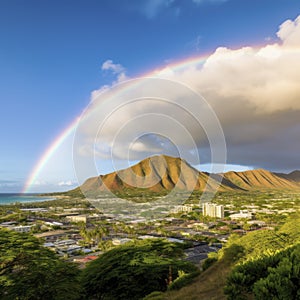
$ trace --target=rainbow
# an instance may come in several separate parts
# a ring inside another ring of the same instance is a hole
[[[43,154],[36,164],[29,176],[23,189],[24,193],[28,192],[30,188],[35,182],[39,174],[49,160],[59,148],[68,136],[74,132],[80,120],[81,119],[77,117],[52,143]],[[194,57],[188,59],[177,61],[173,63],[153,70],[144,74],[139,78],[148,77],[159,77],[164,74],[164,70],[173,70],[180,71],[180,70],[190,66],[199,66],[203,64],[208,58],[212,53],[211,53],[200,56]],[[258,45],[250,48],[258,50],[266,45]],[[289,49],[288,52],[295,52],[299,53],[299,48],[295,49]],[[284,50],[287,51],[287,49]]]
[[[68,137],[74,132],[80,120],[80,117],[76,117],[76,119],[72,121],[70,125],[66,127],[60,135],[55,139],[45,151],[35,165],[30,174],[23,188],[22,193],[29,193],[31,186],[35,183],[37,179],[39,174],[45,166],[50,159],[63,143],[66,139]],[[200,65],[204,63],[211,54],[206,54],[208,55],[203,55],[199,57],[193,57],[189,59],[182,61],[178,61],[160,68],[155,68],[157,69],[151,71],[140,77],[157,77],[166,69],[176,70],[180,70],[181,68],[185,68],[191,65]]]
[[[59,148],[68,136],[76,129],[77,125],[79,122],[80,118],[76,118],[52,143],[43,154],[36,164],[26,182],[23,188],[22,193],[26,193],[29,192],[30,188],[35,182],[36,181],[39,174],[49,160],[53,155]]]
[[[23,189],[23,192],[28,192],[37,179],[39,174],[44,167],[50,159],[59,148],[68,136],[74,132],[81,118],[76,118],[52,143],[46,150],[36,164],[33,169],[29,176]],[[150,71],[139,77],[141,78],[146,77],[161,77],[164,73],[164,71],[170,70],[179,71],[187,67],[192,66],[196,67],[202,65],[208,58],[212,53],[204,55],[181,60]],[[299,47],[294,47],[290,48],[285,48],[284,52],[299,53]],[[264,49],[262,48],[268,45],[264,44],[261,44],[254,46],[249,46],[254,50],[258,51],[260,49]],[[242,48],[237,45],[234,48],[238,49]],[[235,50],[231,49],[229,50]]]

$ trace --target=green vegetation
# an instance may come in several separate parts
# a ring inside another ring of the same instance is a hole
[[[85,198],[85,197],[82,192],[80,188],[81,187],[78,187],[74,189],[66,192],[58,192],[42,194],[41,196],[52,196],[57,197],[65,196],[75,198],[81,198],[79,199]]]
[[[96,261],[86,264],[86,269],[81,270],[65,260],[73,261],[75,257],[80,265],[84,267],[84,250],[75,253],[59,252],[60,257],[45,248],[32,235],[16,233],[12,231],[0,230],[0,299],[94,299],[168,299],[299,299],[297,292],[299,288],[299,251],[300,237],[299,220],[300,197],[298,193],[281,191],[255,192],[226,192],[216,194],[212,202],[225,205],[225,218],[221,220],[211,217],[203,216],[199,204],[200,197],[213,196],[196,191],[191,194],[187,203],[192,203],[192,211],[172,213],[169,219],[135,222],[125,219],[118,220],[101,214],[85,199],[55,194],[56,200],[50,201],[0,206],[0,223],[4,222],[13,223],[8,228],[21,225],[31,225],[31,233],[54,232],[58,228],[62,233],[54,241],[74,238],[74,244],[90,249],[92,255],[101,255]],[[216,253],[210,253],[208,259],[201,263],[201,274],[194,266],[183,260],[183,245],[169,243],[162,237],[185,238],[194,241],[223,244],[223,249]],[[138,202],[151,201],[156,197],[153,192],[143,194],[141,190],[131,192],[126,189],[124,196]],[[253,213],[254,223],[246,219],[231,221],[229,215],[240,210],[247,210]],[[90,217],[85,223],[70,222],[66,215],[83,214]],[[159,239],[139,241],[140,235],[155,235]],[[184,192],[177,192],[174,198],[188,198]],[[61,222],[61,226],[46,224],[53,221]],[[25,208],[40,208],[36,210],[29,210]],[[116,246],[125,242],[124,246]],[[57,250],[56,244],[52,249]],[[162,196],[163,192],[156,195]]]
[[[23,299],[47,299],[51,300],[66,299],[78,299],[81,293],[81,289],[79,279],[79,271],[75,265],[62,261],[51,251],[43,247],[39,241],[31,235],[18,233],[2,229],[0,229],[0,298],[4,300]]]
[[[202,265],[203,272],[190,283],[177,291],[168,291],[155,297],[149,299],[157,300],[162,299],[174,300],[187,299],[216,299],[220,300],[225,299],[290,299],[300,299],[299,295],[300,285],[300,229],[299,224],[300,218],[300,214],[293,214],[288,217],[283,225],[279,226],[274,230],[260,230],[249,232],[245,235],[241,237],[233,234],[223,249],[219,251],[218,255],[215,254],[209,257]]]
[[[120,246],[108,251],[91,263],[82,271],[75,265],[60,258],[53,252],[43,247],[39,240],[28,234],[11,231],[0,228],[0,298],[5,300],[22,299],[109,299],[140,299],[154,291],[164,291],[168,288],[174,289],[179,288],[192,280],[198,273],[198,268],[182,259],[184,245],[160,239],[155,239],[133,242]]]
[[[247,299],[254,296],[255,299],[300,299],[300,280],[300,229],[299,227],[300,215],[292,215],[286,223],[277,230],[271,231],[260,231],[252,232],[241,238],[232,237],[227,246],[222,252],[224,257],[230,253],[232,257],[236,257],[237,264],[232,270],[227,280],[224,292],[228,295],[228,299]]]
[[[83,272],[82,278],[84,290],[88,299],[139,299],[155,291],[165,291],[172,282],[179,276],[180,272],[191,274],[198,271],[194,265],[180,259],[183,253],[181,244],[170,243],[164,240],[154,239],[124,245],[111,250],[105,253],[96,260],[90,263]]]
[[[225,292],[228,296],[228,299],[236,300],[237,299],[248,299],[252,294],[257,299],[300,299],[300,244],[298,244],[273,255],[266,255],[254,260],[249,261],[234,268],[227,280]]]

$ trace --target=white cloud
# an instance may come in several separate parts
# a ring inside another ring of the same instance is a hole
[[[58,182],[58,184],[56,185],[63,187],[61,186],[65,186],[69,187],[75,185],[75,183],[70,180],[66,180],[68,181],[62,181]]]
[[[280,27],[279,31],[277,32],[277,36],[281,39],[284,45],[289,46],[294,46],[299,47],[300,43],[300,16],[299,16],[294,20],[296,21],[289,20],[285,21]]]
[[[168,68],[157,75],[183,82],[194,88],[206,98],[215,110],[224,129],[229,151],[229,159],[233,162],[259,166],[263,165],[269,168],[300,168],[299,158],[294,155],[300,151],[299,133],[300,97],[300,16],[295,21],[289,20],[283,23],[277,33],[280,41],[259,48],[245,47],[238,49],[218,48],[205,62],[203,66],[190,65],[179,70]]]
[[[124,72],[125,70],[123,66],[122,65],[113,63],[113,61],[111,60],[106,60],[102,65],[101,69],[104,70],[111,70],[114,74],[118,74]]]
[[[299,137],[300,127],[299,119],[300,111],[300,38],[300,16],[294,21],[289,20],[283,23],[277,33],[279,40],[262,47],[244,47],[239,49],[219,48],[203,63],[185,64],[178,68],[171,66],[157,72],[155,76],[184,83],[205,97],[218,116],[225,134],[228,150],[229,163],[277,169],[285,169],[300,168],[300,141]],[[140,97],[146,97],[144,101],[124,104],[125,100],[136,95],[137,91],[136,86],[123,90],[117,87],[100,97],[93,95],[93,102],[88,110],[96,112],[88,117],[93,124],[105,119],[105,122],[95,129],[84,126],[82,134],[87,136],[90,143],[96,140],[97,156],[127,158],[129,148],[131,159],[139,159],[158,152],[162,149],[170,154],[175,153],[180,146],[188,156],[194,146],[187,133],[188,132],[201,153],[202,163],[209,162],[210,158],[208,141],[201,127],[188,112],[184,112],[180,106],[189,102],[191,96],[180,89],[170,88],[166,91],[166,84],[158,82],[155,86],[144,85],[144,89],[140,91]],[[200,103],[189,111],[201,117],[205,123],[210,121],[205,107]],[[168,147],[163,147],[161,138],[154,139],[155,132],[162,132],[169,141]],[[182,125],[186,132],[166,118],[160,120],[160,115],[168,116]],[[143,136],[147,131],[152,134],[132,145],[137,136]],[[167,103],[155,98],[166,94],[171,101]],[[84,141],[80,146],[85,147]],[[114,64],[110,62],[107,67]]]
[[[126,69],[120,64],[117,64],[113,63],[113,61],[109,59],[110,60],[106,60],[102,65],[101,70],[106,71],[111,71],[113,74],[117,76],[117,80],[116,83],[121,82],[127,79],[126,73]],[[106,90],[108,86],[105,86],[101,88],[100,92],[101,92]]]

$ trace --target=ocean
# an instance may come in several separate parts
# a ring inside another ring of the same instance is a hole
[[[10,193],[0,193],[0,205],[13,204],[18,202],[19,203],[39,202],[44,201],[53,200],[56,198],[48,196],[43,196],[43,197],[36,194],[30,194]]]

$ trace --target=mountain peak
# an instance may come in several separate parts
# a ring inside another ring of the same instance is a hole
[[[128,168],[108,174],[88,179],[81,187],[85,193],[97,194],[95,193],[109,190],[113,192],[121,192],[125,190],[141,189],[147,191],[158,192],[169,191],[175,189],[185,191],[202,190],[214,191],[218,188],[218,191],[246,190],[271,189],[300,189],[300,172],[296,171],[285,175],[276,174],[264,169],[259,169],[240,172],[228,172],[222,175],[215,174],[210,177],[208,173],[200,172],[193,167],[186,161],[178,157],[174,157],[165,155],[155,155],[144,159],[138,163]],[[298,177],[298,181],[294,180]]]

